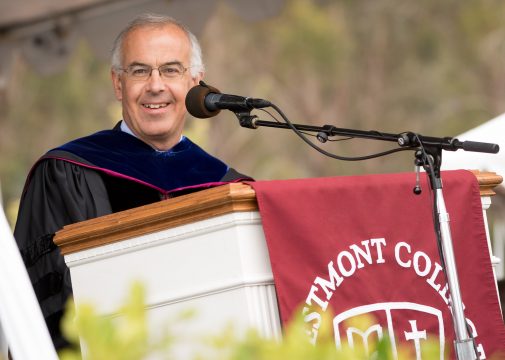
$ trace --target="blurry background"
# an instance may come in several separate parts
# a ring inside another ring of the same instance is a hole
[[[113,39],[120,29],[136,14],[147,11],[169,14],[188,24],[201,40],[207,71],[206,81],[226,93],[265,98],[277,104],[293,122],[317,125],[332,124],[336,127],[397,133],[408,130],[434,136],[455,136],[505,112],[505,2],[501,0],[431,0],[415,1],[381,0],[262,0],[78,0],[70,2],[61,0],[0,0],[0,176],[3,201],[13,220],[27,172],[36,159],[48,150],[71,139],[113,126],[121,118],[120,105],[114,98],[110,82],[108,56]],[[264,128],[253,130],[241,128],[232,112],[222,112],[217,117],[205,120],[189,119],[187,135],[235,168],[258,179],[277,179],[413,171],[413,159],[410,151],[361,162],[336,161],[319,154],[289,131]],[[324,144],[325,149],[346,156],[363,155],[391,148],[394,144],[356,139]],[[256,111],[261,120],[270,120],[267,114]]]

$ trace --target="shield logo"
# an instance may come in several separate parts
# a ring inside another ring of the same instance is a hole
[[[416,353],[416,359],[422,359],[422,345],[427,341],[439,343],[439,358],[443,360],[445,343],[444,336],[444,324],[441,310],[429,306],[408,302],[384,302],[356,307],[341,313],[333,318],[334,337],[337,348],[341,348],[344,343],[353,348],[360,345],[370,354],[369,344],[375,340],[381,340],[386,334],[389,339],[394,359],[398,359],[398,348],[399,342],[405,347],[410,347]],[[375,323],[371,324],[356,321],[357,318],[366,314],[374,319]]]

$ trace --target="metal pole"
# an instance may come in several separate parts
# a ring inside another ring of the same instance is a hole
[[[437,210],[442,241],[442,248],[450,294],[450,305],[455,333],[455,348],[457,359],[462,360],[472,360],[476,359],[476,355],[474,346],[473,339],[469,337],[467,329],[459,283],[456,266],[449,223],[450,220],[446,208],[445,202],[441,188],[436,188]]]

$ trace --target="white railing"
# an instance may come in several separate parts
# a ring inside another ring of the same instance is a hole
[[[24,265],[2,207],[0,206],[0,318],[1,325],[0,330],[0,353],[6,360],[6,346],[7,342],[14,359],[19,360],[46,360],[58,359],[34,292]],[[5,338],[1,335],[2,327]]]

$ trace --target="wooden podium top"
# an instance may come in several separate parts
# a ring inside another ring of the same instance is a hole
[[[55,234],[54,243],[59,246],[62,254],[64,255],[131,238],[137,236],[191,223],[213,217],[239,211],[257,211],[258,207],[254,190],[248,185],[241,183],[231,183],[225,185],[162,201],[66,226]],[[492,172],[473,171],[478,180],[480,187],[481,196],[491,196],[495,194],[493,188],[502,182],[502,177]]]
[[[211,188],[183,196],[165,200],[120,212],[65,226],[62,230],[58,231],[54,238],[55,244],[59,246],[63,255],[123,240],[144,234],[178,226],[237,211],[257,211],[258,207],[254,190],[248,185],[241,183],[231,183],[222,186]]]

